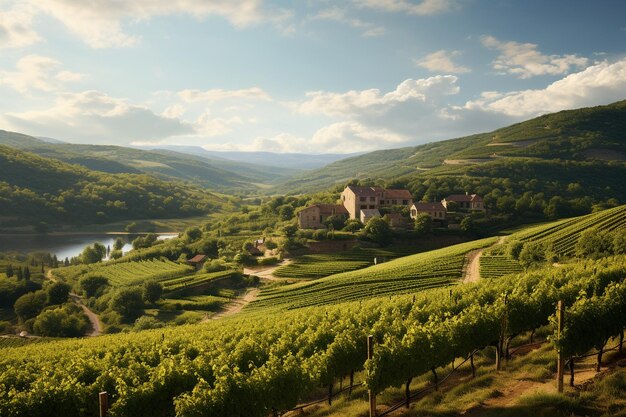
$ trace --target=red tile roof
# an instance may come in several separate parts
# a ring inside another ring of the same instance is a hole
[[[482,201],[482,197],[476,194],[453,194],[445,198],[446,201],[464,202],[477,201]]]
[[[338,215],[342,214],[347,216],[348,212],[347,209],[343,205],[337,204],[314,204],[303,209],[301,212],[314,208],[319,208],[320,214],[325,215],[332,215],[334,209],[334,214]]]
[[[388,189],[384,191],[384,198],[387,199],[394,199],[409,200],[413,199],[411,194],[408,190],[404,189]]]
[[[207,256],[203,254],[199,254],[195,256],[187,261],[187,262],[192,263],[200,263],[205,261],[207,257]]]
[[[411,207],[413,208],[414,206],[417,211],[446,211],[446,209],[443,205],[443,204],[438,202],[436,203],[418,202],[420,203],[416,203]]]

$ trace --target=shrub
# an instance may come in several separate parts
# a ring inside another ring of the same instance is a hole
[[[68,301],[69,295],[71,288],[69,285],[63,282],[54,282],[46,287],[47,303],[49,305],[57,305],[62,304]]]
[[[135,330],[142,330],[155,329],[163,327],[164,323],[151,316],[144,315],[135,320],[133,328]]]
[[[274,265],[278,263],[279,261],[280,260],[276,257],[268,257],[264,258],[261,258],[257,259],[257,263],[260,265]]]
[[[575,247],[576,257],[597,259],[603,257],[610,256],[613,251],[613,236],[608,232],[604,230],[590,229],[582,232]]]
[[[153,280],[151,280],[144,283],[143,288],[143,299],[147,302],[153,304],[157,302],[162,296],[163,292],[163,286],[159,283]]]
[[[84,335],[89,328],[89,323],[87,319],[80,309],[77,311],[70,304],[69,306],[48,309],[41,313],[35,320],[33,324],[33,329],[36,334],[49,337],[79,337]]]
[[[41,312],[45,306],[47,299],[46,293],[41,290],[35,292],[29,293],[22,296],[17,299],[14,305],[15,312],[20,320],[23,321],[36,317]]]
[[[143,312],[144,305],[141,288],[134,288],[123,288],[117,291],[112,297],[109,303],[109,307],[114,311],[120,314],[123,319],[127,321],[137,319]]]
[[[519,260],[521,265],[525,268],[537,265],[546,261],[545,252],[545,248],[542,244],[535,242],[528,242],[524,244],[522,249],[519,255]]]
[[[98,275],[87,275],[82,277],[79,281],[79,286],[88,298],[96,296],[100,289],[107,285],[108,285],[108,278]]]

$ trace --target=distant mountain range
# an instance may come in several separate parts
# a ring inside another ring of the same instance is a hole
[[[177,145],[166,146],[162,146],[147,147],[147,149],[159,150],[160,149],[201,156],[211,160],[217,159],[221,159],[251,164],[292,169],[300,171],[319,168],[336,161],[354,156],[364,154],[362,153],[340,154],[315,154],[293,153],[257,152],[223,151],[210,151],[198,146],[175,146]]]

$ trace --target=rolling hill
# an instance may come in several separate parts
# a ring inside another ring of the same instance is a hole
[[[203,214],[232,205],[224,199],[199,188],[179,182],[161,180],[145,174],[125,173],[111,174],[90,170],[82,166],[69,164],[55,159],[46,158],[0,144],[0,226],[36,225],[40,222],[72,224],[97,223],[131,219],[186,217]]]
[[[150,174],[164,180],[183,180],[210,189],[228,192],[251,192],[258,191],[260,187],[299,173],[302,170],[245,163],[219,158],[208,159],[203,156],[166,150],[146,150],[126,147],[72,144],[35,138],[30,136],[0,130],[0,144],[31,152],[41,156],[83,166],[89,169],[115,174],[122,173],[136,174],[141,173]]]
[[[343,184],[352,179],[395,180],[399,178],[426,178],[447,175],[460,176],[464,175],[477,176],[485,175],[491,168],[505,164],[509,166],[523,166],[530,162],[536,165],[557,165],[573,168],[593,164],[600,167],[605,166],[619,167],[621,173],[625,176],[624,163],[626,159],[626,100],[608,105],[564,111],[546,115],[491,132],[412,147],[377,151],[341,160],[293,179],[276,188],[275,192],[295,193],[316,191]],[[570,180],[576,180],[573,171]]]

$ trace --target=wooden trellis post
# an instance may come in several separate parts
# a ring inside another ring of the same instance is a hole
[[[109,409],[108,400],[108,393],[105,391],[99,393],[99,407],[100,417],[106,417],[108,413],[108,407]]]
[[[563,356],[559,348],[557,352],[557,390],[560,394],[563,392],[564,362]],[[564,320],[564,305],[562,300],[559,300],[557,306],[557,320],[558,324],[557,333],[557,338],[560,339],[563,330]]]
[[[376,417],[376,395],[374,391],[370,388],[368,391],[369,401],[369,417]],[[373,335],[368,335],[367,340],[368,359],[372,360],[373,356],[374,341]]]

